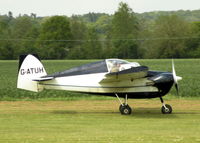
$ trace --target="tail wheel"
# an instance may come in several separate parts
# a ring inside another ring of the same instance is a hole
[[[166,104],[164,104],[166,105],[161,107],[161,112],[164,114],[171,114],[172,112],[172,107],[170,105]]]

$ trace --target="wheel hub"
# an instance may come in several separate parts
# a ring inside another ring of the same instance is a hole
[[[129,113],[129,110],[128,109],[124,109],[124,113],[127,114]]]
[[[169,112],[169,109],[167,108],[165,108],[165,112]]]

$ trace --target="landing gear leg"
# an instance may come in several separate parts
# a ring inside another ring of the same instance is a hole
[[[115,94],[118,99],[120,103],[119,110],[120,111],[122,115],[130,115],[132,111],[132,110],[128,104],[127,102],[128,100],[127,93],[125,97],[125,101],[123,104],[122,102],[117,94]]]
[[[169,105],[164,103],[164,101],[162,97],[160,97],[161,103],[162,103],[161,112],[164,114],[171,114],[172,112],[172,107]]]

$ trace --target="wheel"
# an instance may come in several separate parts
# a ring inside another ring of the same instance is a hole
[[[126,105],[122,106],[120,111],[122,115],[130,115],[132,111],[132,110],[129,105]]]
[[[161,109],[161,110],[163,114],[171,114],[172,112],[172,107],[170,105],[166,104],[165,107],[166,105],[166,109],[163,105]]]
[[[124,102],[123,104],[120,104],[119,109],[120,113],[122,109],[122,107],[126,106]]]
[[[122,105],[121,111],[120,111],[122,115],[130,115],[132,111],[132,109],[127,105],[123,106]]]

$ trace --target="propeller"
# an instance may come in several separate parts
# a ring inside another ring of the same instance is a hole
[[[176,75],[174,63],[174,61],[172,58],[172,73],[174,81],[175,89],[176,87],[177,94],[179,94],[179,90],[178,81],[183,79],[182,78],[182,77]]]

